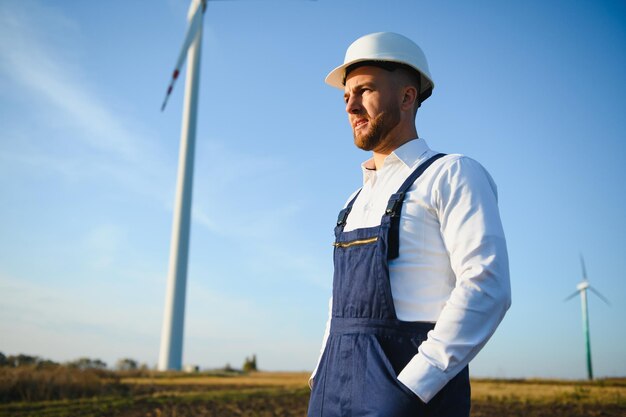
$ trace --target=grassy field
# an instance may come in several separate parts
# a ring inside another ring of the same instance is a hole
[[[309,392],[306,384],[308,373],[270,373],[260,372],[247,375],[172,374],[168,375],[150,374],[132,377],[123,377],[115,383],[125,388],[115,393],[69,400],[41,401],[16,401],[0,403],[0,416],[22,417],[31,416],[54,417],[87,417],[104,416],[143,417],[260,416],[305,416]],[[517,381],[505,380],[476,380],[472,382],[472,417],[496,417],[513,416],[536,417],[543,416],[558,417],[605,416],[626,417],[626,378],[588,382],[532,380]]]

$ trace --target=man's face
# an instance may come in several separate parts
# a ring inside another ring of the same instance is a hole
[[[401,119],[400,104],[398,100],[398,89],[393,80],[393,73],[377,67],[365,66],[356,69],[349,73],[346,79],[344,97],[349,120],[353,130],[355,146],[367,151],[381,151],[391,144],[393,131],[398,125]]]

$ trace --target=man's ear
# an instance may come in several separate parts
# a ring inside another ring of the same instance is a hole
[[[409,110],[413,109],[417,99],[417,89],[412,86],[406,86],[403,90],[402,107],[401,105],[402,110]]]

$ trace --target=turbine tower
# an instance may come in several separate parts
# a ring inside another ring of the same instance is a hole
[[[173,219],[169,266],[158,370],[180,370],[182,365],[182,351],[185,305],[186,291],[186,283],[190,230],[193,174],[199,80],[203,16],[207,6],[207,0],[192,0],[188,13],[188,28],[161,110],[163,112],[186,57],[188,61],[179,156],[178,176]]]
[[[585,338],[586,348],[586,359],[588,379],[593,380],[593,375],[590,342],[589,319],[587,297],[587,289],[593,292],[608,305],[610,304],[605,297],[592,287],[588,283],[585,265],[582,255],[580,255],[583,279],[577,286],[577,291],[572,294],[564,300],[567,301],[579,294],[581,298],[582,317],[583,325],[583,330]]]

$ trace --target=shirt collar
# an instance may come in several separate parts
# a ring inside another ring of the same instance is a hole
[[[407,142],[395,150],[385,158],[384,166],[386,167],[391,164],[402,163],[408,168],[413,168],[424,156],[430,149],[424,139],[420,138],[416,138]],[[361,167],[363,175],[363,182],[365,183],[376,175],[374,160],[375,159],[371,158],[362,163]]]

